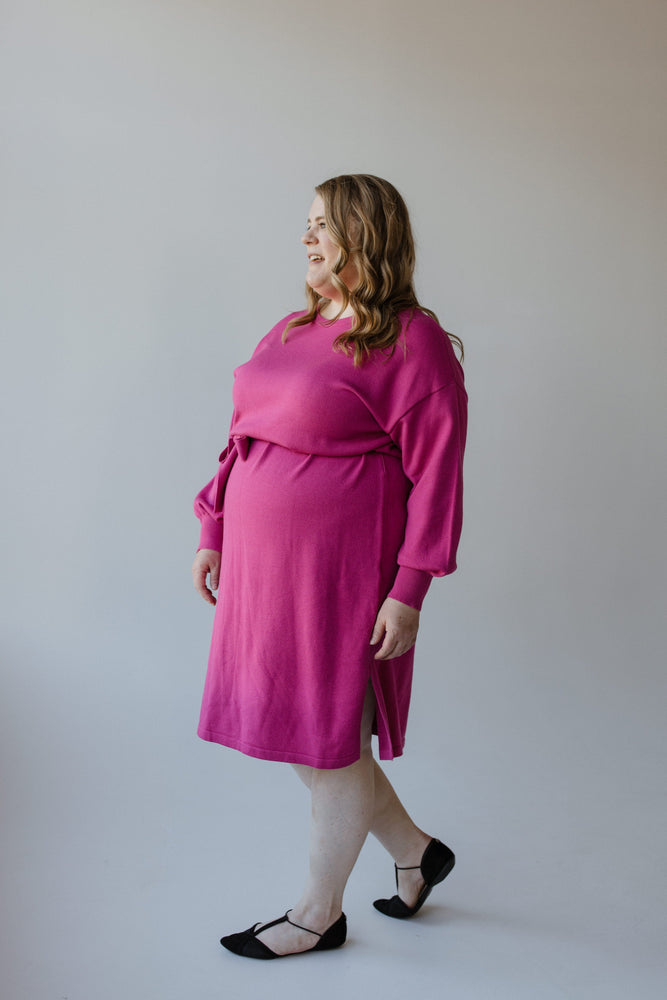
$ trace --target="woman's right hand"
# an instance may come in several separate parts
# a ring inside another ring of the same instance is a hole
[[[221,555],[217,550],[207,549],[200,549],[196,554],[192,569],[194,587],[204,600],[211,604],[216,606],[216,599],[211,591],[217,590],[219,586]],[[206,583],[207,575],[210,576],[210,590]]]

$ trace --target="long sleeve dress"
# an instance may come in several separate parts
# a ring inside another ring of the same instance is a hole
[[[283,318],[260,342],[250,360],[234,371],[233,414],[228,445],[220,456],[217,475],[198,493],[194,509],[201,522],[200,547],[221,550],[221,575],[198,736],[260,758],[306,764],[319,768],[340,768],[359,760],[361,715],[367,683],[372,682],[377,704],[375,724],[380,758],[389,759],[403,753],[411,687],[414,650],[387,661],[375,660],[370,638],[379,607],[387,596],[419,609],[432,577],[454,572],[462,519],[462,464],[466,433],[467,400],[462,371],[446,334],[434,320],[418,310],[401,314],[402,331],[392,353],[376,351],[360,366],[332,345],[335,337],[351,327],[352,319],[329,321],[318,316],[312,323],[291,329],[283,343],[283,329],[299,312]]]

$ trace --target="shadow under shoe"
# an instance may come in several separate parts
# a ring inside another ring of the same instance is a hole
[[[447,846],[434,837],[425,849],[420,865],[401,868],[395,865],[396,886],[398,891],[398,870],[420,869],[425,883],[414,906],[410,907],[396,894],[392,898],[375,900],[373,904],[376,909],[385,915],[399,919],[406,919],[416,914],[430,894],[434,886],[444,880],[454,867],[455,861],[455,855]]]
[[[244,931],[231,934],[222,938],[220,942],[226,949],[240,956],[264,960],[288,957],[294,955],[307,954],[314,951],[330,950],[341,946],[345,943],[347,930],[346,917],[344,913],[322,934],[297,924],[290,920],[288,915],[290,910],[285,915],[267,924],[258,923]],[[268,928],[284,922],[289,923],[293,926],[317,936],[318,940],[312,948],[297,952],[282,955],[275,952],[258,939],[257,935]]]

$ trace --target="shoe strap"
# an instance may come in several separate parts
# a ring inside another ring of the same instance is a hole
[[[291,910],[288,910],[283,919],[293,926],[297,928],[319,937],[320,938],[324,935],[311,929],[302,926],[298,924],[291,920],[288,915]]]
[[[253,930],[253,934],[256,936],[265,930],[287,921],[290,925],[317,936],[321,939],[322,934],[311,929],[302,926],[289,919],[288,913],[292,910],[288,910],[286,914],[281,917],[260,926],[260,924],[256,924]]]
[[[253,934],[256,936],[265,930],[287,921],[289,922],[288,918],[286,913],[285,915],[270,922],[262,925],[261,923],[256,924],[253,929]]]
[[[397,893],[399,890],[399,883],[398,872],[400,871],[421,869],[421,865],[411,866],[397,866],[395,863],[395,877]]]

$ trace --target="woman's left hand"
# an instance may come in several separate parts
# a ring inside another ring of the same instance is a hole
[[[380,648],[373,658],[385,660],[397,657],[408,651],[415,643],[419,625],[420,611],[392,598],[387,597],[379,610],[371,638],[370,644],[374,645],[383,640]]]

